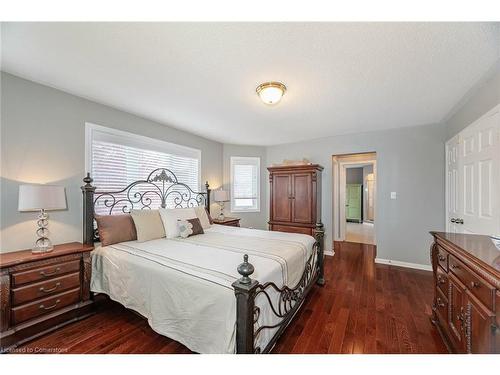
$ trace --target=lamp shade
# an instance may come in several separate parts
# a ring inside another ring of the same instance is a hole
[[[214,193],[214,200],[217,202],[225,202],[229,201],[229,199],[228,192],[223,190],[215,190]]]
[[[67,209],[66,202],[65,189],[63,186],[49,185],[38,185],[33,184],[29,185],[19,185],[19,194],[18,211],[36,211],[41,209],[50,210]]]

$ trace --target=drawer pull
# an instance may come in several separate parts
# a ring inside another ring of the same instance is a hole
[[[438,276],[438,283],[441,284],[445,284],[446,280],[441,276]]]
[[[445,305],[439,297],[437,299],[437,303],[438,307],[444,307]]]
[[[60,284],[61,286],[60,282],[57,282],[54,287],[49,289],[45,289],[44,287],[40,287],[39,291],[40,290],[42,292],[48,293],[54,291],[59,288]]]
[[[50,306],[45,307],[42,303],[39,307],[39,309],[45,310],[49,310],[55,308],[60,301],[59,299],[57,300],[56,300],[54,304]]]
[[[470,284],[471,288],[479,288],[480,286],[481,285],[477,282],[473,281],[472,280]]]
[[[451,264],[451,268],[454,269],[458,269],[461,267],[459,265],[455,264]]]
[[[438,257],[439,261],[444,262],[446,259],[446,257],[440,254],[439,255]]]
[[[40,275],[46,277],[53,275],[60,271],[62,269],[59,267],[57,267],[54,271],[50,272],[40,271]]]

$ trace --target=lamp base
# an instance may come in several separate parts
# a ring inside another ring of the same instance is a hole
[[[36,242],[34,246],[32,248],[32,253],[36,254],[39,253],[46,253],[52,251],[54,247],[51,242],[50,239],[46,238],[39,238]]]
[[[37,224],[38,228],[36,232],[38,238],[35,244],[32,249],[32,253],[44,253],[49,252],[53,250],[53,246],[50,240],[47,236],[48,236],[48,232],[47,228],[48,224],[48,214],[42,209],[39,214]]]
[[[225,219],[224,210],[224,202],[222,201],[220,202],[218,202],[220,207],[220,212],[218,216],[218,220],[223,221]]]

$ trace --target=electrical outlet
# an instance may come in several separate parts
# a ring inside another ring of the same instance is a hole
[[[390,195],[391,200],[396,200],[397,198],[397,193],[395,192],[391,192]]]

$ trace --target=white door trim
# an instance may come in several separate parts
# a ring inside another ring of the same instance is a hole
[[[375,179],[374,190],[375,199],[374,204],[374,241],[376,245],[376,232],[377,220],[376,216],[377,194],[377,186],[378,182],[377,173],[377,162],[376,158],[368,157],[365,159],[360,158],[358,154],[352,154],[352,160],[347,160],[351,155],[335,155],[332,157],[333,179],[333,187],[332,191],[333,197],[333,213],[332,217],[333,225],[333,235],[334,241],[345,241],[346,224],[345,211],[345,201],[346,169],[350,167],[352,168],[368,164],[373,164],[373,171]],[[341,160],[337,159],[339,156]]]

